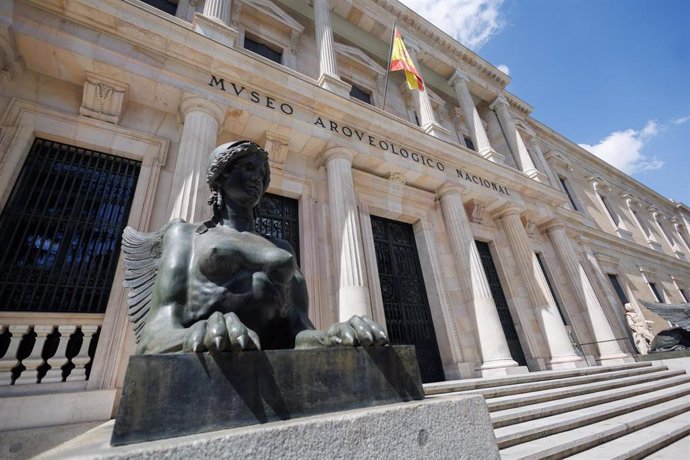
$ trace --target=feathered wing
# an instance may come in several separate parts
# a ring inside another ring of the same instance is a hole
[[[175,219],[156,232],[145,233],[126,227],[123,233],[122,248],[124,257],[125,275],[123,286],[128,288],[128,314],[134,329],[137,343],[139,342],[142,329],[145,325],[148,313],[150,309],[153,292],[156,281],[162,253],[162,244],[164,235],[169,226],[174,223],[183,221],[179,219]]]
[[[679,327],[690,332],[690,303],[678,304],[664,304],[640,301],[641,305],[670,322],[676,327]]]

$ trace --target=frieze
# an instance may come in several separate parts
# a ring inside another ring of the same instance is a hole
[[[407,161],[414,162],[428,168],[442,172],[446,172],[456,177],[506,196],[511,196],[508,188],[475,174],[457,168],[447,169],[443,162],[434,158],[388,140],[380,138],[370,134],[364,130],[329,119],[319,114],[315,114],[313,124],[323,129],[333,133],[341,137],[359,141],[379,150],[392,153]],[[241,84],[211,75],[209,86],[238,97],[242,97],[255,104],[260,105],[268,109],[280,112],[287,116],[293,116],[295,112],[294,107],[288,103],[280,100],[276,97],[267,95]]]

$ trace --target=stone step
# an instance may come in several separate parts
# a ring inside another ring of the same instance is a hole
[[[622,388],[614,388],[594,393],[583,394],[570,397],[565,397],[556,401],[552,400],[534,404],[526,408],[522,407],[509,408],[491,413],[491,418],[494,428],[497,428],[564,413],[623,399],[646,394],[650,392],[690,383],[690,377],[681,371],[679,375],[649,382],[630,382]]]
[[[607,381],[612,381],[621,378],[666,371],[668,367],[662,366],[647,366],[646,367],[618,370],[609,372],[547,380],[522,383],[455,392],[452,394],[481,394],[487,399],[533,392],[557,388],[572,387],[588,383]]]
[[[683,425],[688,423],[688,411],[690,411],[690,395],[686,395],[635,410],[631,406],[609,418],[562,432],[549,435],[543,435],[521,444],[501,449],[500,453],[503,459],[559,459],[581,453],[581,458],[594,459],[629,458],[628,452],[633,458],[638,450],[642,454],[655,444],[654,437],[663,437],[662,433],[665,427],[674,431],[674,436],[665,441],[661,439],[658,443],[671,442],[676,436],[681,436],[684,430]],[[626,446],[621,440],[621,444],[614,444],[613,441],[624,436],[634,433],[629,439],[634,439],[636,434],[638,440]],[[609,444],[608,452],[604,447],[605,442]],[[644,447],[645,441],[649,441],[649,447]],[[601,450],[593,450],[601,445]]]
[[[631,369],[637,369],[650,367],[653,363],[628,363],[619,365],[587,367],[567,370],[545,371],[541,371],[524,374],[496,377],[467,379],[451,381],[430,383],[424,385],[424,390],[427,395],[432,395],[455,392],[461,392],[480,389],[520,384],[534,382],[538,382],[607,373]]]
[[[487,398],[487,404],[491,412],[512,408],[516,408],[540,403],[603,391],[635,384],[671,378],[676,376],[685,375],[685,372],[681,370],[664,370],[658,367],[652,368],[655,372],[651,372],[645,375],[636,375],[598,382],[587,383],[570,387],[558,387],[545,390],[535,391],[524,394],[519,394]]]
[[[643,396],[638,396],[606,403],[593,407],[589,407],[508,426],[494,429],[500,450],[506,448],[565,431],[572,430],[634,411],[642,409],[683,397],[690,394],[690,384],[686,384],[649,392]]]
[[[666,458],[680,459],[689,457],[688,449],[690,449],[690,436],[683,451],[679,450],[682,444],[680,440],[690,435],[690,414],[685,412],[676,416],[623,436],[575,455],[570,459],[587,460],[595,458],[604,458],[616,460],[631,459],[641,459],[668,446],[678,441],[675,451],[675,456]]]
[[[686,435],[686,436],[659,450],[646,457],[649,460],[676,460],[686,458],[690,450],[690,433]]]

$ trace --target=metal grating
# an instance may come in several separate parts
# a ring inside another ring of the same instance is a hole
[[[37,138],[35,140],[0,218],[0,239],[3,243],[3,250],[0,254],[0,310],[46,312],[101,313],[105,311],[118,258],[122,232],[128,217],[140,168],[140,162]]]
[[[390,341],[394,344],[411,344],[415,346],[423,383],[445,380],[429,305],[416,246],[413,230],[411,225],[378,217],[371,216],[372,229],[387,329]]]
[[[261,200],[255,209],[255,226],[257,233],[269,237],[281,239],[290,243],[295,251],[298,265],[300,264],[299,231],[298,204],[298,200],[272,194],[266,193]]]

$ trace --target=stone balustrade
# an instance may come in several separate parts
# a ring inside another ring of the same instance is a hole
[[[81,381],[88,380],[91,365],[104,315],[100,314],[55,314],[7,312],[0,314],[0,386]]]

